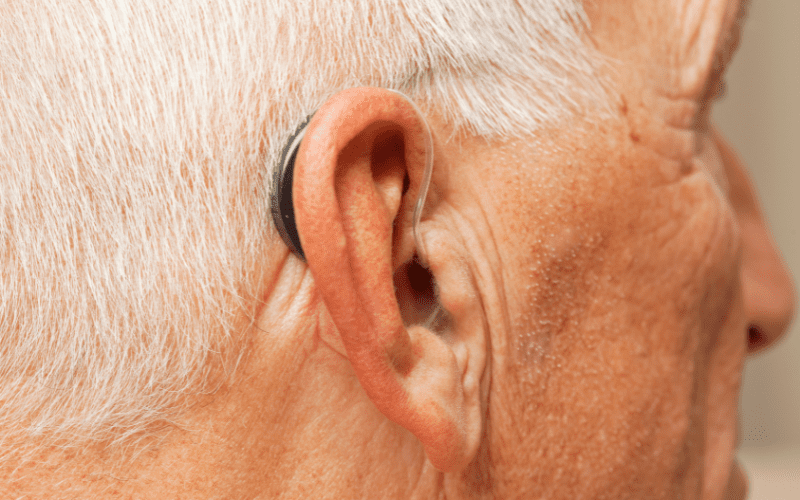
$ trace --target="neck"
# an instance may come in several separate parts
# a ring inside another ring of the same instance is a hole
[[[430,466],[419,443],[409,432],[386,419],[365,395],[346,358],[320,340],[319,305],[300,285],[295,294],[274,294],[292,298],[290,303],[268,304],[248,338],[247,357],[240,366],[233,383],[217,392],[208,404],[197,405],[166,434],[133,459],[120,465],[101,452],[85,451],[66,457],[62,450],[44,459],[54,466],[43,468],[39,461],[0,475],[0,492],[22,492],[34,498],[133,498],[138,497],[175,498],[189,495],[193,498],[356,498],[435,498],[442,476]],[[291,329],[284,323],[287,310],[296,310],[306,323]]]

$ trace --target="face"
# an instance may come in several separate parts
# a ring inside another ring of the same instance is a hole
[[[581,119],[533,139],[499,143],[471,143],[452,164],[475,169],[475,174],[459,177],[452,192],[444,194],[469,261],[491,333],[492,357],[487,448],[493,486],[501,498],[736,498],[744,486],[735,464],[737,395],[745,356],[779,338],[793,315],[793,287],[767,231],[745,169],[708,121],[709,108],[736,40],[740,7],[738,0],[706,0],[684,12],[681,0],[633,0],[587,4],[595,46],[615,61],[607,70],[615,106],[613,117]]]

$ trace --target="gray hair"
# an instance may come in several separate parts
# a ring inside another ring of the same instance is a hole
[[[596,58],[586,46],[585,17],[579,0],[280,0],[260,1],[54,0],[50,2],[3,2],[0,10],[0,330],[0,424],[6,444],[32,442],[78,446],[91,441],[114,442],[141,435],[182,410],[186,396],[211,391],[236,364],[241,337],[258,306],[264,287],[259,260],[274,239],[267,208],[271,168],[293,127],[337,90],[359,85],[393,88],[412,96],[425,109],[436,109],[459,130],[484,136],[522,136],[573,114],[602,108],[606,98],[595,77]]]

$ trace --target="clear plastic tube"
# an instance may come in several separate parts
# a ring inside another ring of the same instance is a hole
[[[419,226],[427,197],[432,175],[434,157],[433,152],[433,143],[431,131],[426,119],[417,105],[406,95],[396,90],[391,90],[404,98],[412,107],[416,113],[419,120],[423,127],[423,133],[425,144],[425,167],[413,213],[412,226],[413,235],[419,258],[422,265],[427,266],[428,259],[426,253],[419,230]]]
[[[432,175],[434,156],[432,134],[426,119],[417,105],[406,95],[396,90],[391,90],[404,98],[413,108],[423,128],[423,133],[425,144],[425,167],[413,213],[412,230],[419,261],[424,267],[428,266],[426,248],[423,243],[419,228],[423,211],[427,198]],[[427,329],[437,330],[445,320],[446,314],[438,300],[438,290],[435,291],[437,305],[423,325]]]

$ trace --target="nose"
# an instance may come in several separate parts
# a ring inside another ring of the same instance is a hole
[[[730,200],[738,218],[742,241],[742,260],[741,277],[745,310],[748,320],[748,351],[752,354],[763,350],[772,345],[784,335],[794,315],[796,304],[796,291],[790,274],[772,238],[760,207],[754,187],[743,165],[733,150],[716,131],[715,138],[724,163],[730,189]]]
[[[790,276],[780,255],[777,251],[763,220],[740,222],[743,240],[742,259],[742,281],[745,309],[748,319],[748,352],[755,353],[764,350],[782,337],[791,323],[796,305],[796,293]]]

